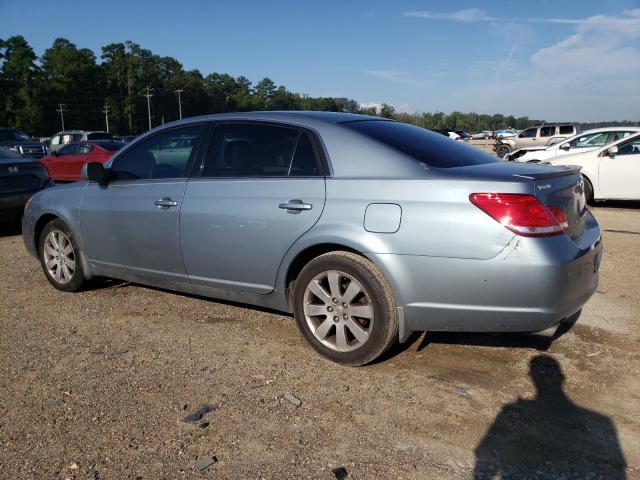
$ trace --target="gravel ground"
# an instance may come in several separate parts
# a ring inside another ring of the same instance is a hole
[[[348,478],[474,478],[489,478],[498,471],[505,478],[640,478],[640,210],[629,204],[594,208],[606,233],[599,291],[585,307],[576,323],[552,343],[536,336],[427,333],[394,350],[373,366],[347,369],[324,360],[305,344],[291,316],[116,282],[98,282],[93,289],[77,294],[64,294],[48,285],[35,259],[28,256],[17,233],[5,227],[0,244],[0,478],[149,478],[304,478],[333,479],[348,474]],[[204,406],[202,418],[188,423],[183,420]]]

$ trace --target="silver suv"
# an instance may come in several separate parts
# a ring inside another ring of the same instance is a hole
[[[547,124],[537,125],[526,129],[514,137],[503,138],[496,141],[494,145],[494,150],[499,157],[502,158],[513,151],[523,148],[551,145],[561,140],[575,135],[579,133],[579,129],[574,125],[570,124],[557,124]]]
[[[66,130],[57,133],[50,138],[49,147],[51,153],[55,152],[64,146],[70,143],[75,142],[93,140],[112,140],[113,136],[111,133],[103,131]]]

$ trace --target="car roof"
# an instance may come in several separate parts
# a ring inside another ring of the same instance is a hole
[[[633,131],[640,132],[640,127],[636,126],[615,126],[613,127],[605,127],[593,129],[581,132],[580,136],[587,134],[596,133],[602,133],[616,131]]]
[[[87,140],[76,142],[72,142],[69,144],[84,144],[95,145],[99,146],[103,145],[116,143],[125,145],[123,144],[127,143],[118,140],[104,139],[99,139],[97,140]]]
[[[332,124],[336,124],[367,120],[371,120],[394,121],[394,120],[378,117],[344,112],[304,111],[254,111],[250,112],[241,112],[214,114],[192,117],[165,124],[170,125],[188,124],[200,121],[231,120],[253,120],[276,121],[289,121],[300,124],[313,123],[320,122]]]

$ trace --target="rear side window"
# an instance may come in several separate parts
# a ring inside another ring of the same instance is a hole
[[[428,130],[401,122],[378,120],[367,120],[343,123],[343,126],[363,134],[401,152],[430,167],[443,168],[450,168],[498,162],[499,160],[473,147],[465,145]]]
[[[562,135],[569,135],[574,134],[574,128],[573,126],[569,126],[565,125],[563,126],[559,126],[559,134]]]
[[[105,132],[95,132],[87,134],[87,140],[99,140],[106,139],[108,140],[113,138],[112,134]]]
[[[313,143],[306,132],[301,132],[295,128],[258,124],[234,124],[220,124],[215,129],[210,150],[209,148],[202,175],[206,177],[271,177],[294,176],[313,176],[322,174],[317,160],[317,156]]]
[[[548,126],[544,127],[540,127],[540,137],[550,137],[554,135],[555,133],[555,126]]]
[[[144,141],[132,147],[116,159],[112,167],[112,176],[117,180],[160,179],[165,178],[179,178],[188,176],[190,165],[193,161],[199,141],[205,129],[204,125],[195,125],[187,127],[177,128],[159,133]]]
[[[615,132],[613,141],[615,141],[620,140],[629,136],[632,134],[636,133],[638,132],[626,131],[618,131],[620,132]]]

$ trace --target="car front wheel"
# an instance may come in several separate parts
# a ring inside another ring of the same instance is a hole
[[[320,256],[308,263],[297,278],[294,291],[294,308],[296,320],[300,329],[307,340],[317,351],[334,362],[354,366],[364,365],[372,361],[385,351],[397,340],[398,328],[394,296],[386,280],[378,268],[369,260],[351,252],[332,252]]]
[[[80,290],[86,281],[82,267],[80,256],[80,251],[72,233],[65,223],[58,219],[55,219],[46,224],[40,236],[39,245],[40,259],[43,270],[50,283],[59,290],[71,292]]]

